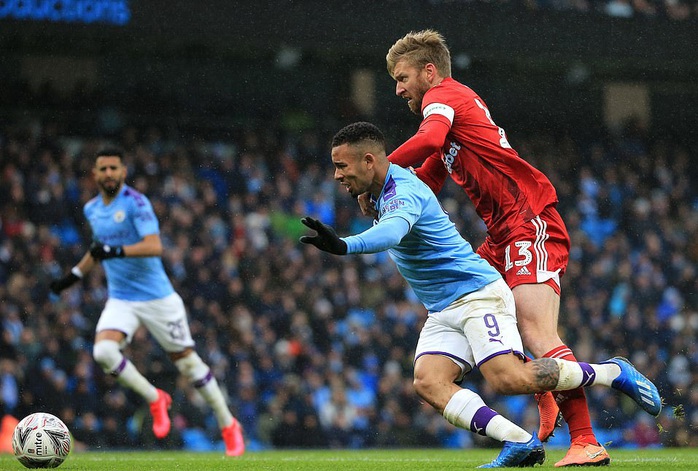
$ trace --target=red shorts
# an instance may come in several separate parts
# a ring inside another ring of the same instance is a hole
[[[570,239],[567,230],[561,217],[554,206],[548,206],[536,217],[513,230],[504,241],[495,244],[489,236],[476,251],[500,272],[510,288],[523,284],[531,284],[544,283],[552,287],[560,295],[560,278],[565,271],[569,259]]]

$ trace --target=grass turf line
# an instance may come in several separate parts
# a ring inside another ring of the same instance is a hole
[[[420,450],[407,449],[403,450],[351,450],[271,451],[248,453],[239,458],[227,458],[221,453],[198,453],[171,451],[127,452],[74,452],[58,469],[62,471],[88,470],[93,471],[187,470],[200,471],[232,470],[239,471],[256,470],[285,471],[293,470],[304,471],[423,471],[473,469],[494,459],[498,453],[498,449],[478,449],[456,450],[425,449]],[[665,449],[610,450],[613,471],[625,470],[640,471],[691,471],[698,470],[698,449],[692,448]],[[21,470],[25,469],[12,455],[2,454],[0,458],[0,469],[4,471]],[[546,462],[534,469],[553,469],[553,464],[564,456],[565,450],[548,450]]]

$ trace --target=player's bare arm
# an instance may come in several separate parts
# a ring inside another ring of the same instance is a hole
[[[129,257],[145,257],[156,256],[158,257],[162,255],[162,242],[159,234],[151,234],[145,236],[142,240],[134,244],[123,246],[124,256]]]
[[[94,267],[95,261],[90,252],[88,251],[76,265],[66,274],[61,278],[51,281],[49,287],[51,292],[55,295],[59,295],[64,290],[71,287],[78,282]]]
[[[92,256],[88,250],[76,266],[80,271],[84,275],[91,271],[95,265],[95,260]]]

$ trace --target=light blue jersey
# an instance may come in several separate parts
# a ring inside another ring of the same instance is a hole
[[[358,235],[341,238],[347,243],[348,253],[372,253],[387,250],[402,275],[410,285],[419,299],[430,312],[440,311],[464,295],[475,291],[502,277],[497,271],[472,250],[471,245],[461,236],[429,187],[409,171],[391,163],[381,192],[376,204],[379,214],[377,224]]]
[[[84,213],[92,229],[94,239],[109,245],[130,245],[141,241],[145,236],[159,233],[159,224],[148,198],[127,185],[123,185],[120,192],[110,204],[105,206],[101,196],[97,196],[84,205]],[[101,262],[106,274],[109,297],[129,301],[145,301],[163,298],[173,293],[174,290],[166,274],[160,257],[125,257],[108,259]]]

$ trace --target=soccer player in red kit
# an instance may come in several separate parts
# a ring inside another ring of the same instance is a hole
[[[564,343],[557,332],[560,303],[560,280],[568,261],[570,242],[566,228],[556,208],[557,196],[554,187],[545,175],[521,158],[511,146],[503,129],[494,122],[484,101],[471,89],[452,78],[450,53],[443,37],[435,30],[408,33],[391,47],[386,57],[388,70],[396,82],[396,94],[407,100],[411,111],[423,117],[418,132],[389,155],[389,160],[404,167],[421,165],[415,172],[437,195],[449,176],[467,193],[487,228],[487,238],[476,251],[500,272],[514,293],[520,332],[525,346],[536,358],[547,357],[576,361],[574,354]],[[572,444],[565,457],[554,466],[607,465],[611,458],[593,434],[585,393],[580,389],[537,396],[541,418],[540,439],[545,440],[552,435],[560,411],[569,426]]]

